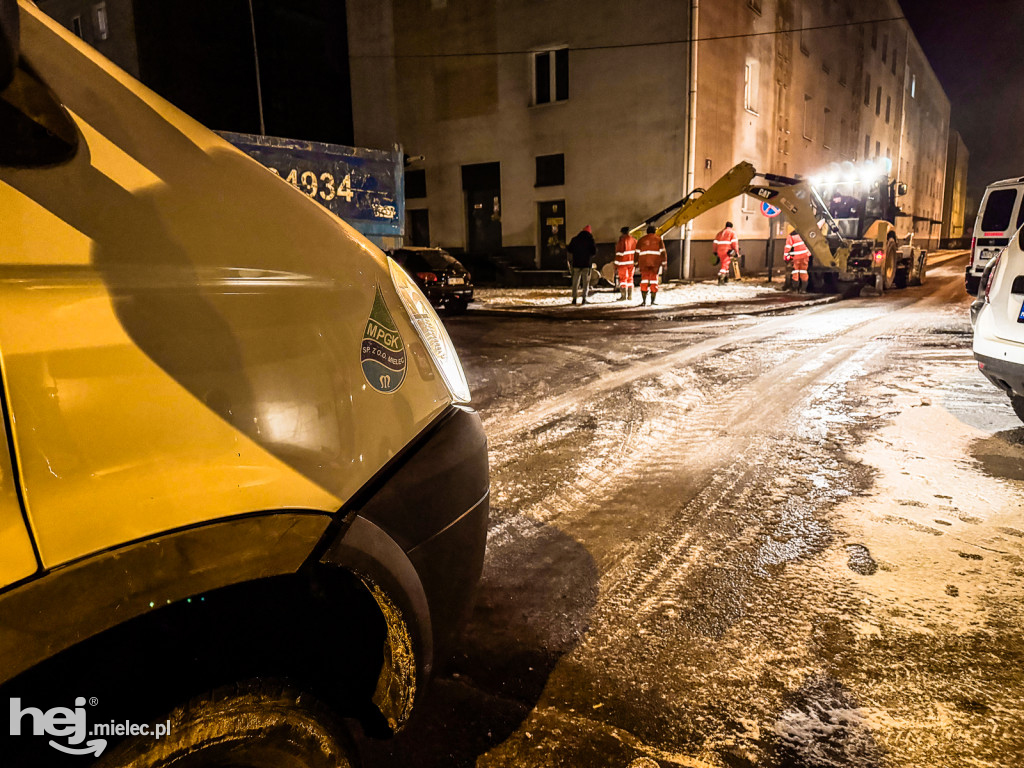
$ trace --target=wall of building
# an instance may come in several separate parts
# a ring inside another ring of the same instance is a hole
[[[93,0],[37,0],[37,4],[42,11],[69,30],[76,31],[75,21],[77,17],[82,38],[109,59],[133,76],[138,78],[139,70],[134,19],[134,8],[132,0],[106,0],[100,3]],[[107,23],[106,37],[101,34],[97,14],[101,6],[105,11]]]
[[[967,177],[969,153],[959,132],[951,130],[948,142],[943,210],[942,240],[944,246],[957,247],[964,245],[963,239],[970,236],[970,228],[966,219],[967,197]]]
[[[460,169],[466,164],[500,162],[502,250],[522,263],[539,263],[541,233],[536,209],[540,201],[565,200],[567,237],[590,223],[606,257],[621,225],[636,223],[684,195],[688,48],[688,4],[649,1],[626,5],[611,0],[482,5],[468,0],[349,0],[356,144],[384,147],[398,140],[409,155],[422,155],[428,195],[409,204],[429,211],[431,242],[455,248],[466,248],[468,219]],[[743,159],[765,172],[810,176],[844,164],[888,158],[895,176],[909,185],[897,229],[933,247],[940,236],[949,104],[894,0],[724,0],[700,5],[695,185],[705,188]],[[693,275],[712,275],[710,240],[728,218],[735,224],[751,269],[763,269],[771,226],[754,201],[737,199],[694,220]],[[533,104],[533,51],[569,46],[569,99],[542,105]],[[535,187],[535,157],[560,153],[565,157],[564,185]],[[681,232],[669,232],[670,276],[678,274]]]

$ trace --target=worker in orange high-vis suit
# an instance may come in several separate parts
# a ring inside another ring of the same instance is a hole
[[[792,262],[792,286],[798,292],[806,292],[808,288],[808,272],[810,253],[802,238],[796,231],[792,231],[787,237],[784,249],[784,260]]]
[[[617,242],[614,262],[617,270],[620,294],[617,300],[631,300],[634,283],[634,272],[638,240],[630,235],[628,227],[622,227],[620,237]]]
[[[739,246],[737,237],[733,229],[732,221],[727,221],[724,228],[715,236],[713,247],[715,255],[719,258],[720,268],[718,274],[718,283],[722,284],[728,281],[729,270],[732,258],[738,256]]]
[[[648,226],[645,235],[641,237],[637,245],[637,261],[641,274],[640,287],[642,298],[641,306],[646,304],[648,291],[651,297],[650,304],[654,305],[659,283],[659,276],[667,263],[667,253],[662,238],[656,234],[655,226]]]

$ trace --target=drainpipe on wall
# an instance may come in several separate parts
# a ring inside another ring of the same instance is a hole
[[[686,153],[684,196],[695,188],[696,136],[697,65],[698,45],[697,41],[699,0],[691,0],[690,15],[690,49],[687,144]],[[683,251],[680,273],[680,280],[691,275],[691,244],[693,220],[687,222],[684,228]]]

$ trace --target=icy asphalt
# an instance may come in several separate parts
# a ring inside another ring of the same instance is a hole
[[[926,286],[831,304],[771,309],[771,316],[741,311],[676,322],[666,302],[662,323],[636,317],[573,317],[557,323],[546,308],[503,318],[471,313],[449,321],[492,445],[492,517],[485,570],[476,610],[452,660],[443,668],[417,721],[394,742],[364,743],[367,765],[424,766],[678,766],[726,768],[809,766],[1015,766],[1024,764],[1024,635],[1020,607],[1024,575],[1024,433],[1004,397],[978,374],[971,355],[962,256],[934,267]]]

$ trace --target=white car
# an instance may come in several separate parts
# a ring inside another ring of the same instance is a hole
[[[1006,392],[1018,417],[1024,422],[1024,248],[1022,227],[1010,240],[1007,246],[1000,252],[987,270],[988,276],[977,303],[974,325],[973,352],[982,373],[997,387]]]

